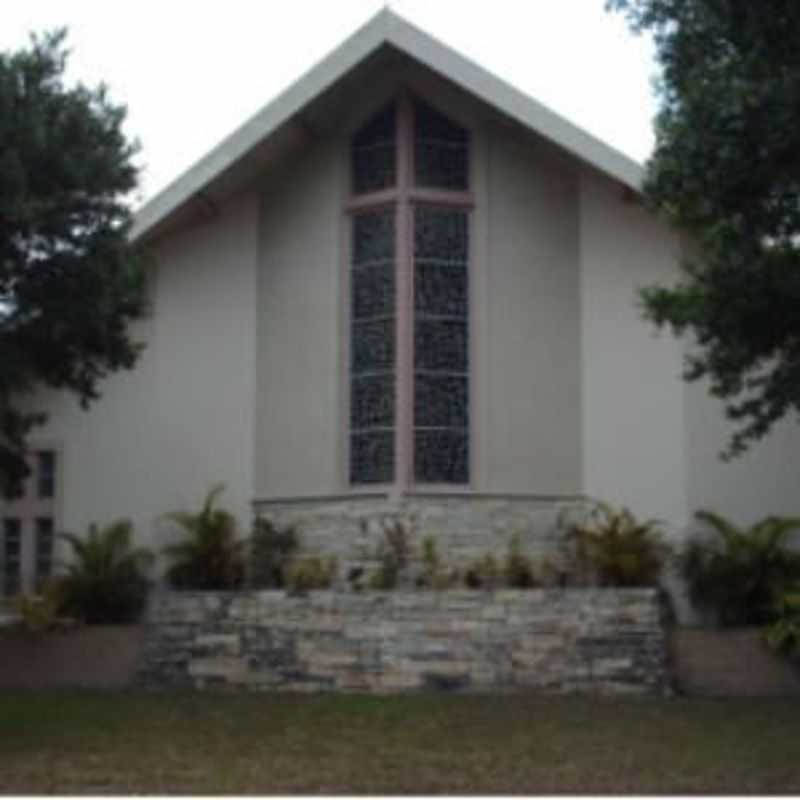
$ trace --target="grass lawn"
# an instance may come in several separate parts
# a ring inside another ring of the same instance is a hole
[[[418,695],[402,697],[314,696],[255,694],[132,694],[0,692],[0,792],[5,793],[454,793],[800,793],[800,702],[787,700],[687,701],[603,701],[584,698],[567,698]]]

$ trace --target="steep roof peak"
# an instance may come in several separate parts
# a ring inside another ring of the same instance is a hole
[[[141,241],[154,234],[175,214],[208,186],[275,133],[310,103],[330,89],[348,73],[383,46],[389,45],[437,73],[469,93],[562,148],[582,161],[638,192],[643,178],[642,167],[636,162],[575,125],[414,25],[389,7],[384,7],[336,48],[147,203],[137,212],[131,235],[132,241]]]

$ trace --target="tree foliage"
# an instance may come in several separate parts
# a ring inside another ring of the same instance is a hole
[[[128,323],[142,313],[144,295],[141,270],[126,240],[132,218],[126,198],[136,185],[137,173],[132,161],[137,146],[127,141],[122,129],[126,109],[109,101],[105,87],[66,86],[64,75],[67,57],[63,31],[32,38],[28,48],[0,55],[0,494],[10,494],[27,473],[24,455],[26,435],[43,417],[31,411],[29,392],[41,386],[73,391],[85,406],[98,397],[98,383],[112,371],[132,367],[140,350],[127,333]]]
[[[656,121],[656,147],[647,169],[645,193],[650,202],[684,232],[692,243],[683,278],[676,286],[647,288],[642,294],[647,315],[659,325],[671,325],[678,333],[691,332],[696,346],[687,358],[686,379],[709,379],[712,393],[721,399],[737,427],[726,455],[735,455],[768,432],[777,420],[800,411],[800,3],[792,0],[607,0],[607,6],[626,15],[634,30],[653,32],[661,74],[658,85],[661,105]]]

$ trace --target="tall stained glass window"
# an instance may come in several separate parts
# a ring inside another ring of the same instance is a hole
[[[469,238],[471,205],[469,190],[469,132],[425,103],[403,99],[389,105],[368,121],[352,139],[352,182],[354,201],[351,219],[350,300],[350,450],[349,477],[352,485],[413,482],[419,484],[468,484],[470,479],[469,322]],[[443,203],[442,193],[452,194]],[[404,162],[410,169],[398,169]]]
[[[468,312],[468,215],[464,210],[418,205],[414,213],[414,479],[424,483],[467,483],[469,479],[469,379]]]
[[[350,418],[350,480],[357,484],[390,482],[394,479],[395,429],[395,348],[396,327],[395,304],[395,211],[392,207],[357,214],[353,220],[351,279]]]

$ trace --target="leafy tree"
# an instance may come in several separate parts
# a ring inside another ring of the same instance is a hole
[[[127,324],[142,313],[144,298],[141,267],[126,240],[133,216],[125,199],[136,185],[137,173],[132,161],[137,146],[127,141],[122,130],[126,109],[110,102],[105,87],[66,86],[64,79],[67,52],[64,48],[64,30],[33,38],[28,48],[0,55],[0,495],[13,493],[27,473],[25,443],[28,432],[44,417],[30,412],[29,393],[40,385],[75,392],[84,407],[98,397],[98,384],[108,373],[133,366],[140,349],[128,336]]]
[[[686,360],[687,380],[709,379],[712,393],[721,399],[737,427],[725,455],[737,455],[768,432],[777,420],[800,411],[800,4],[793,0],[607,0],[608,8],[625,14],[634,30],[653,32],[662,76],[658,84],[661,106],[656,122],[656,147],[648,166],[644,192],[651,203],[687,234],[693,248],[677,286],[648,288],[642,293],[647,316],[657,324],[693,333],[696,345]]]

